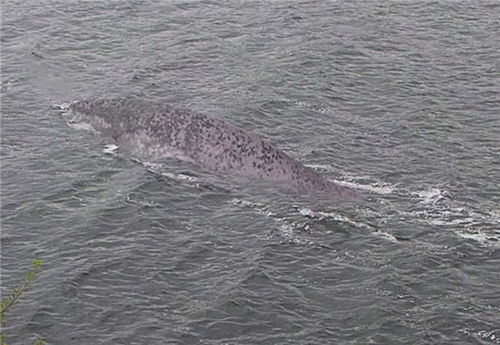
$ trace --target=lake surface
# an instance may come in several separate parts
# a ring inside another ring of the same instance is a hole
[[[2,1],[1,52],[1,296],[20,281],[34,259],[43,259],[43,266],[30,290],[8,314],[5,331],[11,344],[33,344],[36,334],[52,344],[500,344],[500,39],[500,4],[496,1],[84,1],[9,1]],[[330,179],[351,186],[364,195],[362,200],[329,199],[238,176],[215,174],[183,161],[148,162],[111,151],[105,137],[73,128],[52,106],[76,100],[133,96],[217,117],[259,134],[291,156]]]

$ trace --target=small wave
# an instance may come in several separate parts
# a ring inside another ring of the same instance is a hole
[[[301,245],[315,245],[314,241],[300,237],[298,233],[303,231],[310,232],[311,230],[309,225],[305,223],[290,221],[283,217],[279,217],[275,212],[269,210],[264,204],[260,203],[237,198],[230,200],[233,205],[240,207],[248,208],[261,215],[273,220],[279,232],[279,236],[284,238],[291,243]],[[266,239],[271,239],[273,234],[268,234]]]
[[[290,220],[285,217],[280,217],[274,212],[268,209],[266,205],[260,203],[241,199],[235,198],[231,200],[233,205],[240,207],[248,208],[259,214],[272,219],[275,223],[280,231],[281,235],[288,240],[296,244],[315,244],[314,241],[300,237],[298,233],[311,232],[311,225],[306,222],[294,221]],[[385,231],[382,231],[369,223],[358,221],[349,216],[334,212],[315,211],[309,208],[295,206],[294,208],[301,216],[319,221],[327,219],[351,225],[357,228],[363,228],[368,230],[374,235],[379,236],[392,242],[399,242],[397,237]]]
[[[474,232],[472,231],[458,231],[457,234],[462,238],[472,240],[480,243],[484,245],[490,245],[496,243],[497,245],[500,241],[500,231],[494,231],[497,233],[487,233],[480,230],[478,230]]]
[[[156,203],[152,201],[144,200],[142,200],[131,195],[127,195],[125,199],[125,202],[142,206],[150,208],[157,208],[155,207],[161,208],[163,205]]]
[[[363,228],[368,230],[372,233],[376,235],[380,236],[393,242],[398,242],[398,240],[395,236],[388,232],[382,231],[373,225],[365,222],[361,222],[354,219],[352,217],[335,212],[314,211],[308,208],[297,208],[298,213],[302,215],[310,218],[314,218],[320,220],[328,219],[332,219],[338,222],[346,223],[354,226],[357,228]]]
[[[436,208],[428,207],[424,209],[408,212],[399,212],[400,214],[408,216],[416,219],[421,223],[432,225],[451,225],[449,226],[459,225],[474,224],[475,218],[468,214],[467,210],[461,207],[451,208]]]

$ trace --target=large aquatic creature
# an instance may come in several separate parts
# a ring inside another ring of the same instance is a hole
[[[328,180],[312,169],[303,165],[272,145],[258,135],[218,118],[175,110],[165,105],[129,99],[108,99],[104,100],[89,100],[73,102],[69,107],[75,115],[73,121],[89,124],[95,130],[107,137],[112,138],[122,151],[128,151],[133,155],[155,160],[172,157],[192,162],[208,170],[217,172],[238,174],[293,186],[302,191],[310,191],[323,193],[334,196],[357,198],[359,193],[351,189]]]

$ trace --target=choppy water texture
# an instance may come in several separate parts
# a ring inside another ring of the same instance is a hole
[[[497,1],[388,1],[225,2],[221,1],[7,1],[2,2],[1,53],[2,90],[1,155],[1,294],[20,280],[34,258],[44,259],[43,269],[30,291],[8,316],[5,330],[11,343],[30,344],[36,334],[55,344],[500,344],[500,73],[500,7]],[[366,196],[363,200],[329,200],[250,179],[207,172],[192,164],[176,160],[154,162],[135,159],[112,149],[105,138],[71,125],[51,106],[80,99],[135,97],[218,117],[257,133],[293,157],[336,182],[353,187]]]

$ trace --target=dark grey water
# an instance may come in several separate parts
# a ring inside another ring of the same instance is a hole
[[[43,268],[30,291],[9,315],[5,329],[11,344],[30,344],[37,333],[53,344],[500,344],[500,5],[495,1],[337,1],[270,2],[188,1],[6,1],[2,3],[1,60],[1,290],[4,295],[22,276],[36,257],[44,260]],[[116,97],[141,97],[219,117],[260,134],[292,156],[335,181],[352,186],[367,197],[361,201],[317,199],[262,182],[210,173],[182,161],[138,162],[119,154],[110,154],[103,137],[71,127],[51,106],[79,99]]]

